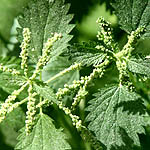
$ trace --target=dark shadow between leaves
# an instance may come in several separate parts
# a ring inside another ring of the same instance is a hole
[[[144,105],[142,100],[140,99],[135,100],[137,101],[132,101],[122,102],[116,105],[114,109],[114,112],[116,112],[119,107],[123,107],[123,111],[128,111],[129,114],[133,114],[134,115],[138,113],[141,115],[146,113],[146,107]]]
[[[141,148],[137,146],[136,146],[132,143],[135,143],[133,141],[128,135],[124,129],[120,127],[120,134],[124,143],[125,144],[121,146],[117,146],[117,145],[111,147],[111,150],[141,150]]]
[[[145,134],[139,134],[140,141],[142,148],[142,150],[150,150],[150,126],[146,126],[148,127],[145,127]]]
[[[84,129],[81,131],[81,135],[82,139],[84,139],[85,142],[90,143],[91,146],[96,150],[107,150],[106,146],[104,144],[97,140],[95,136],[93,135],[95,134],[90,131],[86,129]]]
[[[13,150],[13,147],[10,146],[5,143],[5,138],[3,134],[2,134],[0,130],[0,150]]]

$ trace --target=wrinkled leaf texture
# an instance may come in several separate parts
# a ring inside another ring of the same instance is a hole
[[[137,28],[141,26],[145,26],[146,27],[146,31],[143,37],[150,37],[150,4],[150,0],[114,0],[112,4],[113,8],[114,7],[116,15],[117,15],[119,23],[120,24],[122,29],[126,31],[127,33],[131,33],[131,31],[133,31],[137,29]]]
[[[122,146],[126,144],[123,141],[124,133],[125,132],[128,136],[130,138],[133,140],[133,144],[139,146],[140,144],[138,136],[138,133],[144,133],[144,128],[142,127],[146,124],[144,120],[144,116],[146,115],[145,110],[145,106],[144,108],[143,102],[138,94],[131,92],[129,92],[127,88],[123,86],[120,87],[116,86],[111,86],[113,87],[108,87],[100,90],[96,95],[95,93],[95,98],[90,101],[90,105],[89,105],[86,110],[90,112],[85,120],[90,122],[88,126],[89,129],[94,132],[98,140],[102,142],[107,148],[109,150],[114,146]],[[123,130],[125,131],[121,132],[123,128]]]
[[[53,123],[51,118],[48,116],[44,114],[42,114],[39,118],[36,125],[34,126],[33,131],[29,134],[31,135],[26,136],[26,133],[24,132],[24,128],[22,129],[22,133],[18,138],[18,139],[20,142],[16,145],[15,149],[18,150],[69,150],[71,149],[69,144],[65,141],[66,137],[64,133],[63,134],[62,129],[56,129]]]
[[[68,43],[71,39],[73,37],[69,34],[74,27],[74,25],[68,23],[72,20],[73,16],[74,15],[68,14],[67,14],[70,7],[70,5],[68,4],[64,4],[64,0],[49,0],[51,1],[45,0],[33,0],[29,3],[28,8],[25,9],[23,16],[19,17],[19,23],[21,27],[21,28],[18,29],[19,36],[18,38],[21,43],[22,41],[22,34],[23,28],[29,28],[31,32],[31,41],[30,46],[29,55],[32,61],[36,63],[38,59],[42,52],[42,49],[45,43],[47,42],[48,38],[52,37],[52,33],[56,33],[54,32],[61,33],[63,37],[64,38],[62,38],[56,42],[53,46],[51,54],[53,59],[62,53],[64,49],[66,49],[68,45]]]

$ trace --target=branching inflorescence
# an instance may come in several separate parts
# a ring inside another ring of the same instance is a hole
[[[31,49],[30,44],[30,37],[31,33],[29,29],[28,28],[24,28],[23,33],[23,41],[21,45],[22,50],[20,54],[20,56],[22,60],[21,65],[21,69],[23,69],[24,74],[26,81],[25,81],[23,86],[18,90],[13,92],[6,100],[4,104],[2,104],[0,112],[1,121],[3,121],[8,113],[9,113],[14,109],[20,105],[26,102],[27,102],[26,123],[26,134],[28,135],[32,129],[34,125],[36,111],[36,107],[41,109],[42,105],[44,105],[49,102],[46,98],[42,101],[36,106],[35,101],[36,103],[36,98],[34,97],[38,94],[33,90],[33,83],[34,81],[38,76],[41,72],[44,66],[49,62],[51,49],[54,43],[62,37],[62,35],[57,33],[55,33],[53,37],[48,39],[44,46],[42,51],[42,55],[40,56],[35,69],[31,77],[28,77],[28,67],[27,63],[28,57],[28,50]],[[99,65],[95,66],[95,68],[91,74],[89,76],[81,77],[81,80],[75,81],[74,81],[72,85],[68,85],[66,84],[64,89],[59,89],[57,93],[56,94],[58,99],[61,100],[61,99],[64,95],[68,94],[73,91],[78,91],[76,95],[73,99],[74,100],[70,109],[64,106],[60,100],[59,104],[59,108],[63,110],[65,114],[69,115],[72,120],[74,126],[79,130],[81,130],[85,128],[82,124],[81,118],[80,120],[78,116],[72,114],[71,111],[75,109],[75,107],[79,104],[82,99],[83,101],[88,93],[87,88],[88,86],[93,80],[94,79],[98,77],[102,77],[105,71],[105,67],[109,64],[109,58],[108,60],[106,56],[106,60]],[[75,69],[80,69],[82,65],[81,63],[76,63],[59,73],[44,83],[49,83],[60,76],[61,76]],[[15,101],[17,97],[25,88],[28,88],[28,97],[21,101],[22,102],[16,102],[15,104]],[[18,74],[17,70],[13,69],[2,69],[5,68],[1,66],[1,70],[4,71],[12,73],[12,75],[18,75]],[[104,41],[105,44],[109,43],[113,39],[109,39]],[[101,41],[100,37],[99,32],[98,36]],[[103,30],[102,33],[104,32]]]
[[[142,0],[134,1],[126,0],[126,2],[114,0],[113,4],[116,11],[121,28],[128,33],[127,39],[127,43],[121,48],[114,38],[113,30],[110,23],[101,17],[96,21],[99,27],[97,35],[97,41],[86,42],[82,44],[68,45],[72,37],[70,33],[74,27],[70,22],[73,16],[68,14],[69,5],[65,4],[63,0],[36,0],[29,2],[29,7],[25,9],[24,16],[19,18],[20,28],[18,29],[21,52],[18,61],[21,60],[20,67],[13,68],[9,62],[5,62],[0,63],[0,72],[3,78],[7,77],[3,82],[8,81],[13,88],[9,91],[4,83],[1,87],[3,91],[11,93],[0,107],[0,123],[6,118],[8,114],[21,105],[27,103],[26,111],[25,128],[21,136],[19,146],[15,149],[30,149],[45,150],[49,149],[64,150],[71,148],[66,144],[65,137],[61,130],[55,128],[50,117],[45,114],[50,112],[43,108],[51,109],[47,106],[53,105],[54,110],[59,109],[63,111],[69,117],[72,124],[82,136],[86,140],[97,150],[101,149],[101,143],[105,145],[108,150],[115,149],[119,146],[120,149],[134,149],[133,146],[124,147],[127,138],[139,147],[140,140],[137,135],[144,133],[145,119],[147,115],[143,100],[149,97],[149,93],[142,95],[140,90],[136,89],[136,79],[140,82],[144,82],[150,78],[150,65],[149,56],[140,59],[133,53],[136,47],[138,40],[144,35],[150,37],[150,33],[149,28],[150,24],[149,17],[149,0],[141,3]],[[59,58],[59,64],[63,55],[67,59],[73,58],[72,65],[64,70],[55,67],[62,67],[66,66],[53,65],[53,61],[57,62]],[[116,68],[111,72],[115,74],[115,82],[112,81],[113,85],[108,84],[111,79],[107,82],[106,80],[112,68]],[[83,111],[80,106],[85,107],[85,111],[89,112],[83,121],[85,113],[81,117],[75,113]],[[90,74],[81,75],[85,68],[83,67],[89,67]],[[97,85],[95,80],[104,85]],[[45,79],[44,73],[49,73]],[[69,81],[63,80],[66,78],[70,77]],[[91,91],[89,87],[95,86]],[[68,75],[75,72],[74,76]],[[92,95],[91,93],[96,91],[98,92]],[[64,124],[68,124],[68,118]],[[44,72],[45,67],[48,71]],[[106,81],[101,82],[102,78]],[[85,103],[86,99],[90,101]],[[58,73],[58,69],[62,70]],[[81,74],[79,74],[81,69]],[[11,81],[9,82],[9,77]],[[54,115],[54,120],[56,119]],[[60,145],[56,143],[61,143]],[[128,12],[129,5],[130,7]]]
[[[119,71],[119,76],[120,84],[121,84],[123,75],[127,75],[125,73],[127,69],[126,67],[127,63],[127,58],[128,60],[130,56],[133,49],[133,45],[137,43],[136,42],[137,40],[144,31],[144,28],[142,27],[138,28],[137,30],[132,32],[130,36],[128,37],[128,41],[121,51],[120,52],[118,46],[117,42],[116,44],[112,37],[112,30],[110,24],[101,17],[97,21],[100,27],[100,31],[98,31],[98,33],[97,37],[100,42],[103,42],[103,45],[98,45],[97,44],[96,49],[108,53],[108,56],[106,56],[104,61],[100,64],[94,67],[93,71],[89,76],[81,77],[81,79],[82,80],[74,81],[72,85],[68,85],[66,84],[63,89],[60,88],[56,94],[58,99],[62,99],[63,97],[64,96],[69,94],[73,91],[78,91],[76,95],[73,99],[74,100],[72,104],[71,109],[74,110],[76,106],[80,103],[80,101],[85,99],[85,98],[88,93],[87,88],[90,83],[96,78],[100,78],[103,77],[105,71],[107,66],[114,60],[116,61],[116,64]],[[109,55],[110,52],[113,55]],[[61,72],[64,73],[64,72],[65,71]]]
[[[78,120],[79,118],[75,116],[76,119],[74,119],[72,113],[71,113],[82,100],[84,100],[88,93],[88,86],[94,79],[98,78],[102,78],[109,64],[110,64],[114,61],[116,62],[116,66],[119,72],[119,86],[122,86],[123,78],[125,76],[127,76],[127,60],[129,59],[134,48],[134,46],[141,35],[144,31],[144,27],[140,27],[135,31],[132,32],[128,37],[128,41],[126,45],[124,46],[122,50],[119,50],[118,44],[113,40],[112,35],[112,30],[110,26],[110,23],[106,22],[103,18],[100,18],[96,21],[99,25],[101,30],[98,33],[97,37],[100,42],[103,42],[103,45],[98,45],[97,44],[96,49],[107,53],[108,54],[105,58],[103,62],[96,66],[94,66],[93,72],[88,76],[83,77],[79,80],[73,82],[73,84],[69,85],[65,84],[63,90],[62,88],[58,89],[58,92],[56,93],[57,97],[60,101],[64,96],[76,92],[76,96],[73,98],[73,102],[71,108],[71,109],[66,108],[62,106],[62,101],[60,104],[59,108],[63,109],[65,113],[69,115],[72,119],[73,123],[76,127],[78,129],[83,130],[86,128],[81,124],[82,120]],[[64,70],[63,72],[58,74],[65,74]]]
[[[47,63],[50,59],[50,55],[51,49],[54,43],[62,37],[62,35],[57,33],[54,33],[53,37],[48,39],[44,46],[43,51],[42,49],[42,54],[39,58],[39,60],[34,71],[32,76],[30,77],[28,77],[28,68],[27,64],[28,54],[28,50],[30,49],[30,45],[29,44],[31,39],[30,38],[31,33],[29,29],[30,28],[24,28],[23,33],[23,41],[21,45],[22,50],[20,54],[20,56],[22,60],[21,65],[21,69],[23,69],[24,75],[24,77],[26,80],[22,86],[21,85],[20,89],[14,91],[5,101],[1,106],[0,113],[0,122],[1,122],[5,119],[6,115],[23,103],[27,102],[26,123],[26,134],[28,135],[32,129],[34,125],[36,110],[36,103],[35,105],[36,100],[35,96],[38,94],[33,90],[33,82],[35,82],[34,80],[37,78],[42,70],[42,69]],[[20,72],[15,69],[8,69],[10,68],[3,66],[1,63],[0,68],[0,70],[4,72],[10,73],[14,76],[15,75],[16,76],[20,75]],[[23,100],[19,102],[14,103],[16,99],[25,88],[28,88],[28,97]]]
[[[56,94],[56,98],[59,100],[57,104],[59,108],[63,110],[65,114],[69,116],[77,130],[83,133],[88,130],[83,124],[81,119],[77,115],[73,114],[75,110],[79,103],[85,99],[88,94],[88,86],[92,83],[94,79],[102,78],[107,69],[108,66],[114,61],[119,72],[119,85],[121,86],[123,83],[123,77],[128,76],[127,71],[127,64],[136,43],[145,29],[144,27],[140,27],[135,31],[132,32],[128,37],[128,41],[126,45],[120,51],[112,36],[112,30],[110,24],[102,18],[99,18],[97,21],[100,27],[100,31],[98,31],[97,37],[101,45],[98,44],[95,48],[98,51],[108,54],[104,58],[100,64],[93,66],[94,68],[90,75],[82,77],[78,80],[74,80],[72,84],[68,85],[69,84],[64,84],[64,88],[59,88]],[[32,75],[29,77],[28,60],[28,50],[33,48],[30,46],[31,38],[31,33],[29,28],[23,28],[23,41],[21,45],[22,50],[20,54],[21,60],[21,68],[24,74],[22,76],[25,80],[20,89],[14,91],[5,101],[1,106],[0,113],[0,123],[6,118],[6,115],[19,106],[27,101],[27,105],[26,120],[25,122],[26,126],[26,135],[29,135],[33,128],[36,120],[37,109],[40,109],[40,113],[42,116],[42,107],[50,103],[51,104],[49,100],[41,97],[33,88],[33,84],[36,83],[36,79],[39,79],[42,83],[41,77],[41,73],[45,65],[49,62],[51,57],[50,53],[53,46],[55,42],[59,40],[63,36],[59,33],[54,33],[52,38],[49,38],[43,47],[41,57],[40,55],[35,68]],[[68,68],[62,71],[51,78],[42,84],[48,84],[57,78],[64,75],[69,72],[76,69],[80,70],[83,66],[82,63],[76,63],[76,62]],[[19,76],[22,74],[15,69],[9,68],[0,64],[0,71],[6,72],[11,74],[14,76]],[[71,93],[75,93],[72,104],[70,108],[63,105],[63,99],[65,95],[70,95]],[[23,99],[23,100],[19,102],[15,102],[16,99],[20,94],[23,90],[27,90],[28,96]],[[37,101],[39,102],[37,105]]]

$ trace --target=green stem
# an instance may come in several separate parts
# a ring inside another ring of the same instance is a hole
[[[72,65],[68,68],[60,72],[45,82],[46,83],[48,84],[49,83],[59,77],[62,76],[67,73],[73,70],[77,69],[82,65],[80,64],[75,64],[73,65]]]
[[[25,98],[25,99],[17,103],[18,107],[19,106],[28,101],[28,98]]]
[[[40,115],[42,115],[43,114],[42,109],[42,105],[40,108]],[[42,71],[40,74],[40,81],[42,81]],[[40,104],[42,101],[42,97],[40,95]]]
[[[43,114],[42,109],[42,105],[40,108],[40,114],[42,115]],[[40,104],[42,101],[42,97],[40,95]]]

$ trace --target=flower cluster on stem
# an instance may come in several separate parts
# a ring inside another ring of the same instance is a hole
[[[5,66],[2,65],[4,64],[0,64],[0,71],[8,73],[11,73],[13,75],[19,75],[21,73],[15,69],[12,69]]]
[[[16,90],[10,95],[8,97],[5,101],[1,106],[0,113],[0,122],[2,122],[6,117],[7,113],[9,113],[8,109],[9,110],[11,108],[12,108],[13,103],[17,97],[25,88],[28,84],[29,83],[27,83],[23,85],[20,89]]]
[[[105,69],[105,68],[109,63],[109,61],[106,57],[106,60],[102,63],[100,65],[94,66],[96,67],[93,71],[89,76],[81,77],[81,80],[76,81],[75,79],[75,82],[74,80],[72,85],[67,85],[66,83],[63,89],[59,88],[57,93],[56,94],[58,99],[62,99],[63,97],[64,96],[71,93],[72,91],[76,91],[78,90],[77,94],[76,95],[73,99],[74,100],[72,104],[71,109],[74,110],[78,103],[85,98],[85,97],[88,93],[86,89],[87,89],[87,87],[93,80],[94,79],[98,77],[102,78],[101,77],[103,76]]]
[[[28,98],[26,98],[20,101],[15,103],[8,109],[7,114],[11,112],[16,108],[23,104],[24,103],[28,101]],[[38,94],[34,92],[33,94],[33,98],[34,97]]]
[[[61,34],[55,33],[54,32],[54,36],[51,38],[49,38],[47,42],[46,42],[42,51],[42,56],[40,56],[36,66],[36,68],[32,76],[33,77],[30,77],[31,80],[35,79],[37,75],[38,74],[40,73],[43,67],[44,66],[45,66],[50,59],[50,55],[51,49],[54,43],[59,40],[62,36]]]
[[[128,41],[126,45],[125,45],[121,51],[115,54],[114,55],[115,59],[116,57],[116,65],[119,71],[119,79],[121,85],[121,83],[124,75],[125,77],[127,73],[126,74],[127,66],[127,62],[130,57],[133,50],[134,50],[134,46],[137,42],[137,41],[141,36],[141,34],[145,31],[145,27],[141,27],[137,28],[134,32],[133,30],[130,35],[128,37]]]
[[[5,101],[1,106],[0,111],[0,122],[1,122],[5,119],[6,115],[22,104],[26,102],[27,102],[27,106],[26,119],[25,124],[26,122],[26,127],[25,131],[27,136],[31,131],[35,122],[35,116],[37,107],[38,108],[40,108],[40,113],[42,113],[41,110],[43,109],[41,109],[44,104],[48,104],[50,102],[47,100],[42,100],[41,96],[39,105],[36,106],[35,102],[36,102],[35,96],[38,94],[34,92],[33,88],[33,84],[34,80],[41,72],[43,68],[47,63],[50,59],[50,54],[53,44],[62,37],[62,35],[57,33],[54,33],[52,38],[49,38],[45,44],[42,51],[42,55],[40,56],[36,66],[36,68],[32,75],[33,76],[28,77],[28,68],[27,64],[28,54],[30,47],[30,41],[31,33],[29,29],[30,28],[24,28],[23,31],[23,41],[20,47],[21,47],[22,50],[20,54],[21,60],[21,68],[24,72],[24,74],[22,77],[27,80],[25,81],[24,81],[22,87],[21,85],[20,89],[14,91]],[[19,95],[28,85],[28,97],[19,102],[14,103],[15,100]],[[15,69],[11,69],[0,64],[0,71],[11,73],[12,75],[16,75],[21,74],[20,72]],[[80,67],[80,64],[75,64],[68,69],[68,71],[66,68],[65,72],[67,72],[71,70],[73,70]],[[63,71],[62,75],[64,73]]]
[[[93,147],[99,150],[100,150],[100,148],[99,144],[95,138],[90,132],[82,123],[82,120],[78,117],[80,116],[74,115],[72,114],[70,109],[64,106],[63,106],[62,102],[59,102],[59,108],[63,110],[65,114],[69,116],[71,119],[73,123],[73,124],[77,130],[81,133],[81,135],[86,142],[87,142],[87,141],[91,143]]]
[[[31,33],[29,29],[30,28],[24,28],[23,31],[23,41],[20,47],[21,47],[22,51],[21,50],[20,56],[22,60],[21,65],[21,69],[25,70],[24,71],[25,76],[27,76],[27,62],[28,54],[28,50],[30,47],[30,37]]]
[[[62,99],[63,97],[64,96],[69,94],[74,91],[75,91],[80,88],[80,86],[84,84],[84,81],[82,80],[75,80],[74,79],[73,84],[70,85],[66,84],[65,84],[63,89],[61,88],[59,88],[56,94],[57,98],[58,99]]]
[[[82,100],[84,100],[85,96],[88,94],[87,90],[86,90],[88,86],[93,80],[94,79],[98,77],[100,78],[104,75],[105,67],[109,64],[109,60],[107,58],[104,62],[97,66],[96,67],[93,71],[89,76],[82,77],[81,80],[84,84],[82,85],[84,86],[81,86],[77,94],[74,99],[73,103],[72,104],[72,110],[74,110],[78,103]]]
[[[95,46],[97,47],[95,48],[100,49],[104,50],[105,49],[107,51],[112,50],[110,51],[114,51],[115,47],[116,49],[116,44],[115,44],[113,39],[112,37],[112,33],[111,24],[108,22],[102,17],[100,17],[96,22],[98,23],[100,30],[101,31],[98,31],[97,37],[99,41],[103,42],[104,46],[100,45]]]
[[[32,83],[30,82],[28,90],[28,96],[29,94],[28,99],[27,107],[26,118],[26,122],[25,120],[26,125],[26,129],[25,129],[27,136],[29,134],[32,129],[32,128],[34,124],[35,119],[35,115],[36,111],[35,104],[36,99],[34,98],[33,91]]]
[[[62,102],[59,102],[59,108],[63,110],[67,116],[68,115],[71,119],[72,121],[74,126],[75,126],[78,131],[82,131],[80,130],[85,127],[82,125],[82,121],[80,120],[79,116],[77,116],[72,114],[70,109],[64,106],[63,106]]]
[[[124,57],[129,58],[131,56],[131,52],[134,50],[134,46],[137,42],[137,41],[145,31],[145,27],[141,27],[137,28],[134,32],[133,30],[130,35],[128,37],[128,41],[125,45],[122,50],[114,55],[117,59],[120,59]]]

